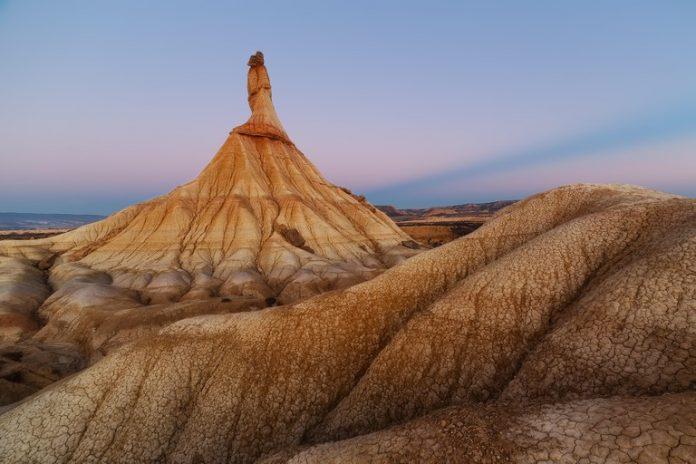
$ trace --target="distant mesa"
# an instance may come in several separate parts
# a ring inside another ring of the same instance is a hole
[[[391,218],[402,216],[406,215],[405,211],[399,209],[392,205],[376,205],[374,206],[383,212],[388,216]]]
[[[468,203],[464,204],[447,206],[424,208],[416,208],[400,209],[392,205],[376,205],[375,207],[383,212],[392,219],[404,220],[421,220],[431,217],[445,218],[450,217],[459,217],[471,215],[479,215],[487,218],[494,213],[516,202],[512,200],[502,200],[493,202],[481,203]]]
[[[516,202],[507,200],[484,203],[470,203],[457,205],[427,208],[419,208],[399,209],[391,205],[377,205],[376,207],[396,222],[398,226],[420,244],[429,247],[439,246],[470,233],[477,229],[493,216],[499,210],[511,205]]]

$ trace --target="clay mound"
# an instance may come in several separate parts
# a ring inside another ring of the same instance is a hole
[[[582,462],[694,462],[696,360],[696,270],[696,201],[634,187],[575,185],[536,195],[505,209],[472,234],[412,258],[367,282],[306,300],[286,308],[184,319],[118,350],[76,376],[52,386],[0,416],[0,454],[13,462],[252,462],[263,457],[272,462]]]
[[[364,201],[327,181],[289,139],[279,120],[272,103],[270,82],[262,55],[258,53],[249,61],[248,90],[252,115],[247,122],[233,130],[217,154],[195,180],[174,190],[168,194],[128,208],[105,219],[64,234],[40,240],[26,241],[11,240],[0,243],[0,254],[50,270],[47,276],[22,277],[21,282],[31,282],[31,288],[21,289],[18,283],[0,284],[0,323],[10,340],[32,331],[33,324],[29,316],[46,297],[46,280],[62,289],[60,306],[91,305],[108,306],[111,298],[119,310],[131,299],[131,306],[222,296],[251,296],[263,301],[270,298],[287,304],[327,290],[346,287],[371,277],[417,252],[401,244],[411,239],[383,214]],[[89,283],[91,290],[80,289]]]

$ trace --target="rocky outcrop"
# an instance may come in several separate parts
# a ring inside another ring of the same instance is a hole
[[[8,240],[0,242],[1,265],[18,268],[0,282],[0,325],[2,338],[14,339],[28,335],[38,327],[32,315],[51,292],[43,284],[47,278],[36,267],[48,270],[48,278],[55,291],[38,313],[44,320],[60,309],[97,307],[114,311],[146,305],[218,297],[249,297],[286,303],[365,280],[418,252],[401,244],[410,238],[381,212],[324,179],[318,171],[294,145],[283,128],[272,103],[270,79],[261,52],[249,59],[248,89],[251,118],[234,129],[211,162],[196,179],[163,196],[130,207],[103,220],[60,235],[38,240]]]
[[[283,308],[183,319],[117,350],[83,372],[48,388],[0,416],[0,454],[13,462],[252,462],[262,458],[277,462],[487,462],[694,462],[696,358],[694,257],[696,252],[696,201],[635,187],[574,185],[536,195],[507,208],[472,234],[414,257],[367,282],[325,294]]]

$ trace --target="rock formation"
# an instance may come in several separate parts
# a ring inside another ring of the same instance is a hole
[[[152,304],[217,297],[253,297],[261,301],[288,303],[331,289],[345,287],[371,277],[416,252],[401,244],[410,240],[390,219],[361,199],[328,182],[290,140],[278,118],[271,99],[271,85],[261,52],[249,59],[248,89],[251,118],[233,130],[214,158],[195,180],[175,189],[168,194],[125,209],[105,219],[61,235],[35,241],[4,241],[0,243],[0,340],[14,340],[25,336],[38,328],[33,315],[38,308],[43,321],[67,310],[72,320],[87,309],[119,310]]]
[[[158,332],[121,347],[81,373],[49,387],[0,415],[0,455],[8,462],[145,462],[218,463],[279,462],[460,462],[465,463],[696,462],[696,200],[629,186],[573,185],[538,194],[502,210],[474,233],[416,256],[368,281],[342,290],[326,293],[284,308],[194,317],[170,324]]]

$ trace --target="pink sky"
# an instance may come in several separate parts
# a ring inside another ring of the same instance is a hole
[[[493,5],[489,2],[397,2],[331,4],[303,2],[248,5],[244,10],[223,3],[200,5],[177,1],[164,3],[127,1],[110,3],[50,2],[37,9],[31,2],[12,1],[0,3],[0,185],[0,211],[107,213],[167,191],[195,177],[216,152],[231,128],[248,118],[245,83],[246,57],[258,48],[265,52],[278,112],[291,138],[331,181],[366,194],[372,202],[411,206],[515,198],[556,185],[580,181],[634,183],[696,196],[696,88],[693,84],[696,3],[639,2],[624,0],[601,6],[577,2]],[[579,144],[570,157],[540,162],[533,148],[595,134],[609,134],[618,129],[610,148]],[[461,178],[445,175],[488,163],[496,169]]]

